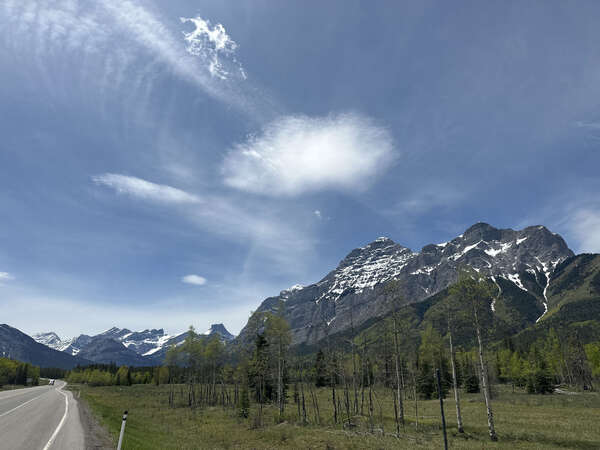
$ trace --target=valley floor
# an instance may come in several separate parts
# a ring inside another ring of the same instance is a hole
[[[136,385],[129,387],[91,387],[74,385],[72,390],[81,390],[81,398],[110,433],[115,442],[120,428],[122,411],[129,410],[123,448],[129,450],[140,449],[352,449],[443,448],[438,400],[419,401],[419,429],[415,430],[414,402],[408,398],[405,404],[407,423],[399,438],[394,436],[394,412],[389,391],[378,393],[382,403],[376,403],[374,415],[374,433],[369,433],[368,419],[360,419],[358,428],[351,432],[332,425],[331,390],[318,389],[320,425],[316,425],[315,410],[309,409],[308,414],[311,424],[304,426],[299,425],[296,405],[292,401],[287,405],[285,421],[276,425],[276,409],[272,407],[265,408],[263,427],[254,427],[257,409],[253,403],[249,419],[240,419],[237,410],[218,407],[200,408],[193,410],[183,406],[186,394],[182,386],[177,388],[176,402],[181,402],[181,407],[168,408],[168,386]],[[499,442],[491,443],[487,436],[487,420],[481,394],[464,394],[461,402],[466,433],[459,436],[456,429],[455,405],[451,395],[444,402],[450,448],[463,449],[560,449],[600,449],[600,395],[593,393],[574,395],[531,395],[521,392],[512,393],[509,386],[497,386],[493,406]]]

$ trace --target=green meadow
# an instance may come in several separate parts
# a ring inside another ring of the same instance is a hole
[[[353,449],[443,448],[439,400],[418,400],[418,422],[413,399],[405,399],[406,423],[398,437],[395,433],[394,411],[390,392],[374,392],[374,407],[371,421],[366,404],[362,415],[351,419],[355,425],[351,430],[333,422],[330,389],[317,388],[318,414],[312,401],[306,401],[308,423],[304,425],[300,422],[297,405],[289,397],[283,421],[279,423],[276,406],[264,405],[262,426],[257,425],[258,405],[252,403],[249,418],[241,418],[238,409],[218,407],[193,408],[186,407],[185,388],[179,385],[175,390],[175,408],[168,407],[168,386],[143,385],[94,387],[75,385],[71,389],[81,391],[81,400],[86,402],[101,424],[106,427],[116,442],[121,424],[122,411],[129,410],[123,450],[178,449]],[[452,392],[444,402],[449,448],[458,449],[600,449],[600,395],[593,393],[534,395],[519,391],[513,392],[509,386],[497,384],[494,388],[493,408],[499,442],[490,442],[487,433],[487,418],[481,394],[462,394],[461,403],[465,433],[457,434],[455,408]]]

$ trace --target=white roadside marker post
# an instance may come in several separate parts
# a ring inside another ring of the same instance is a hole
[[[122,425],[120,430],[120,434],[118,444],[117,450],[121,450],[122,446],[122,444],[125,428],[128,412],[126,411],[125,410],[123,416],[122,421]]]

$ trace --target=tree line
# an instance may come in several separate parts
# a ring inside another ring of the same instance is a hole
[[[118,366],[114,363],[109,364],[94,364],[84,367],[78,366],[66,373],[66,379],[68,383],[77,384],[87,384],[91,386],[110,386],[114,385],[125,386],[130,386],[134,384],[147,384],[153,382],[155,375],[161,369],[156,367],[138,367]]]
[[[0,357],[0,388],[5,385],[31,385],[36,386],[39,384],[40,372],[40,368],[29,363],[26,363],[4,357]]]

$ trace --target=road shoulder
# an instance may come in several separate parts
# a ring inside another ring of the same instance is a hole
[[[73,396],[76,400],[78,404],[79,416],[84,432],[85,446],[86,450],[105,450],[114,449],[115,445],[109,433],[99,422],[94,416],[89,407],[84,399],[78,397],[75,391]]]

